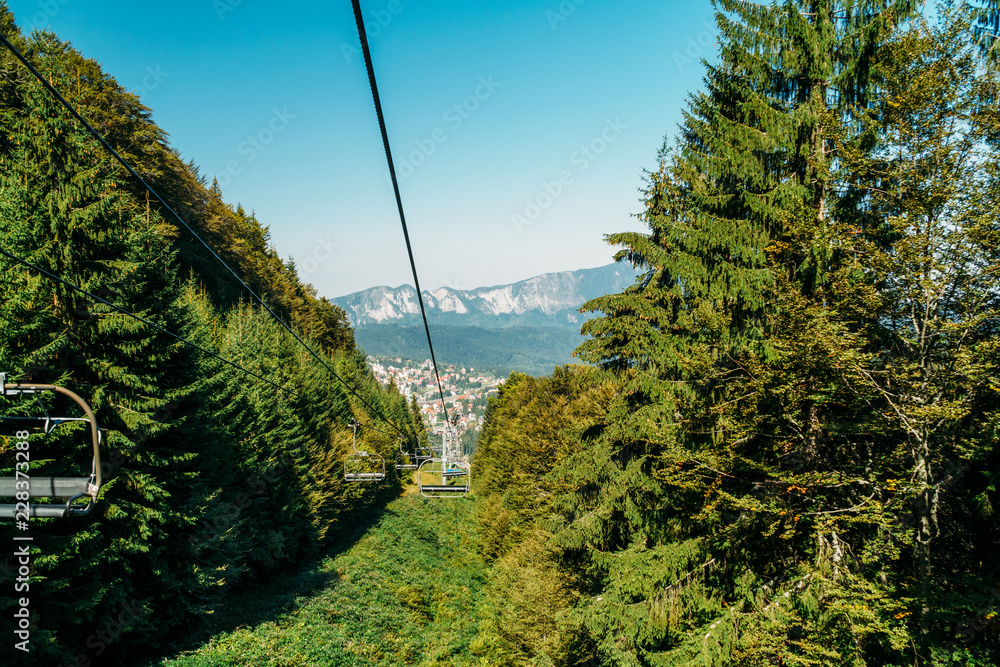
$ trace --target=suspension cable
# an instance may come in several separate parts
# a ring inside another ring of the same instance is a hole
[[[359,0],[352,0],[353,8],[371,90],[391,179],[416,291],[435,376],[441,399],[446,424],[450,424],[450,417],[446,405],[428,323],[424,301],[422,295],[399,188],[377,85]]]
[[[35,77],[98,141],[128,172],[137,181],[204,247],[273,318],[335,378],[339,381],[357,398],[398,433],[405,435],[401,429],[361,396],[358,392],[329,365],[287,324],[266,303],[197,233],[173,208],[169,206],[162,196],[147,183],[133,168],[79,112],[60,93],[17,48],[0,32],[0,41]]]

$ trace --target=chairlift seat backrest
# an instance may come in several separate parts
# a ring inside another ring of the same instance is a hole
[[[384,458],[377,454],[373,454],[366,451],[358,450],[356,444],[356,435],[359,424],[356,420],[352,420],[351,424],[353,428],[352,445],[353,453],[348,455],[344,463],[344,482],[361,482],[384,481],[386,476],[386,467]]]
[[[62,424],[77,421],[89,422],[92,445],[92,455],[91,470],[89,476],[69,477],[36,476],[26,472],[21,473],[15,464],[15,477],[0,478],[0,497],[18,499],[14,504],[0,504],[0,518],[32,517],[51,518],[85,515],[89,513],[97,499],[101,484],[100,442],[101,434],[96,418],[88,404],[74,392],[54,385],[43,385],[6,383],[6,373],[0,373],[0,395],[5,397],[26,394],[37,394],[51,391],[67,396],[80,406],[87,417],[81,418],[52,418],[42,404],[45,417],[1,417],[2,421],[41,421],[46,435]],[[34,503],[34,499],[60,499],[61,503]],[[86,499],[86,505],[79,503],[80,499]],[[19,498],[19,494],[27,495]]]
[[[413,452],[408,452],[403,449],[403,436],[399,437],[399,451],[396,457],[394,465],[396,470],[418,470],[421,463],[425,460],[433,458],[433,454],[421,454],[421,448],[417,442]]]

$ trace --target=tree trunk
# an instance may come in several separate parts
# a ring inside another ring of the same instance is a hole
[[[937,489],[932,483],[930,456],[927,434],[922,432],[922,436],[913,451],[915,467],[914,475],[918,490],[915,500],[916,506],[917,522],[915,528],[915,543],[917,575],[920,582],[921,598],[920,622],[921,644],[921,661],[926,660],[928,643],[930,639],[932,583],[931,543],[937,532],[936,518],[938,497]]]

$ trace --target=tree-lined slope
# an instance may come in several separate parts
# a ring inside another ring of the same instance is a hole
[[[633,287],[586,305],[602,315],[583,326],[593,336],[577,353],[608,370],[611,394],[604,408],[559,438],[525,440],[520,461],[548,461],[484,519],[483,529],[531,535],[555,572],[551,580],[564,601],[549,618],[577,633],[564,647],[516,636],[501,644],[516,664],[574,664],[581,657],[612,665],[993,665],[998,658],[996,543],[998,324],[996,129],[996,74],[980,61],[963,8],[944,6],[936,26],[912,18],[909,3],[792,2],[768,5],[719,1],[721,62],[709,68],[705,92],[693,95],[682,131],[649,178],[645,232],[610,235],[620,254],[645,272]],[[520,382],[492,409],[483,434],[499,441],[568,418],[570,406],[550,403],[558,374],[533,386]],[[485,439],[476,452],[480,469],[502,464]]]
[[[209,603],[314,553],[356,513],[384,500],[378,489],[343,484],[342,461],[350,445],[349,421],[356,416],[368,428],[383,413],[412,437],[419,431],[403,396],[379,387],[356,348],[343,312],[319,298],[269,246],[267,231],[251,214],[229,205],[169,148],[147,109],[98,68],[49,32],[20,36],[5,5],[0,4],[0,29],[181,214],[361,397],[355,397],[264,311],[250,304],[247,293],[176,220],[168,218],[6,49],[0,50],[0,251],[0,367],[12,381],[59,384],[73,389],[93,406],[104,433],[103,490],[93,514],[83,518],[32,521],[31,652],[14,654],[20,664],[133,664],[191,626]],[[80,474],[83,430],[62,426],[55,437],[32,436],[32,476]],[[17,262],[27,261],[249,370],[249,375]],[[13,576],[9,554],[3,562],[2,628],[12,635]],[[364,428],[363,447],[390,455],[398,445],[387,424],[379,423],[386,436]],[[12,431],[0,434],[0,474],[12,476],[15,442]],[[31,400],[3,400],[3,415],[39,416],[41,408]],[[68,406],[52,403],[54,415]]]

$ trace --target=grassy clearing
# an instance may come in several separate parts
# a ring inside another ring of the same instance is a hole
[[[307,667],[472,665],[475,661],[468,653],[468,644],[477,631],[476,615],[487,570],[475,552],[473,507],[469,500],[430,500],[408,494],[390,503],[380,520],[351,549],[323,561],[286,584],[290,587],[305,585],[314,592],[296,597],[274,583],[260,595],[249,595],[246,604],[276,607],[268,619],[250,622],[218,635],[199,648],[158,664],[164,667],[255,666]],[[277,601],[282,595],[293,600]]]

